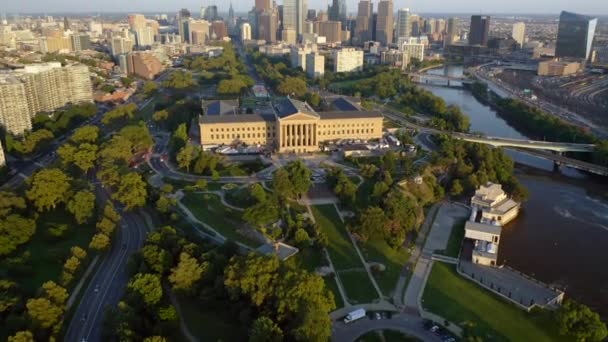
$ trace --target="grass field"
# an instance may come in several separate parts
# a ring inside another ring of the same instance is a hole
[[[372,302],[378,298],[377,293],[372,284],[367,273],[364,269],[358,270],[340,271],[338,274],[346,291],[346,295],[351,303],[351,304],[364,303],[368,303]]]
[[[355,250],[344,226],[334,206],[335,205],[317,205],[311,207],[314,216],[322,231],[327,235],[329,243],[328,250],[334,266],[337,270],[355,268],[363,268],[361,261]]]
[[[78,226],[72,217],[61,209],[41,214],[37,221],[36,232],[30,241],[11,256],[20,256],[29,251],[30,257],[27,263],[28,271],[21,273],[9,272],[4,261],[0,266],[0,278],[16,281],[27,296],[34,296],[42,284],[51,279],[59,284],[64,262],[71,254],[70,249],[74,246],[79,246],[88,251],[88,244],[95,231],[94,223]],[[48,234],[48,228],[65,225],[69,228],[63,237],[51,238]],[[73,286],[77,279],[69,285]]]
[[[261,243],[248,239],[236,231],[245,224],[241,219],[241,213],[226,207],[222,204],[219,196],[213,194],[187,193],[181,201],[195,215],[197,219],[209,225],[227,238],[234,240],[255,248],[259,247]]]
[[[247,330],[240,325],[237,318],[226,319],[213,310],[205,311],[205,307],[199,305],[194,301],[178,297],[179,302],[183,318],[191,333],[200,341],[207,341],[211,342],[222,341],[243,341],[247,340]]]
[[[453,226],[448,242],[446,249],[442,254],[452,257],[458,257],[462,243],[462,241],[464,238],[465,232],[464,228],[466,221],[465,219],[461,219],[456,221]]]
[[[384,264],[386,268],[383,272],[374,273],[374,277],[384,296],[391,296],[403,267],[411,255],[406,248],[400,248],[398,251],[392,248],[382,239],[373,239],[359,245],[366,261],[371,262],[378,262]]]
[[[333,277],[324,277],[325,283],[328,289],[333,293],[334,297],[334,301],[337,309],[344,307],[344,302],[341,297],[337,286],[336,281]]]
[[[468,321],[476,323],[475,332],[485,340],[502,341],[566,341],[567,339],[556,334],[557,329],[550,320],[549,315],[544,313],[529,314],[494,295],[481,287],[459,276],[453,265],[444,264],[439,262],[435,262],[426,286],[423,297],[423,305],[428,311],[438,314],[447,319],[458,324]]]

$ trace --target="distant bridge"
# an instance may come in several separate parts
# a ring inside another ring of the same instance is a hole
[[[561,153],[566,152],[594,152],[596,145],[594,144],[567,143],[559,142],[553,142],[529,140],[514,139],[488,136],[479,136],[468,134],[443,132],[449,134],[458,139],[471,142],[487,144],[497,147],[509,147],[539,150],[547,150]]]
[[[608,176],[608,167],[601,166],[596,164],[586,162],[571,158],[566,157],[561,155],[537,150],[523,149],[517,149],[517,150],[527,154],[545,159],[552,160],[554,163],[554,167],[558,170],[561,166],[565,166],[580,170],[599,175],[604,176]]]
[[[409,76],[411,81],[415,83],[439,86],[458,88],[462,88],[464,83],[472,83],[469,79],[465,77],[443,75],[423,73],[408,73],[407,75]]]

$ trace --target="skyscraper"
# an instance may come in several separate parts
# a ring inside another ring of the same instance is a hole
[[[271,8],[271,4],[270,0],[256,0],[255,3],[255,10],[259,12],[261,12],[265,10],[269,10]]]
[[[512,33],[512,37],[518,44],[520,48],[522,47],[524,42],[525,36],[525,24],[522,22],[518,22],[513,24]]]
[[[597,18],[595,18],[570,12],[562,11],[560,17],[555,53],[556,57],[578,58],[588,60],[589,58],[594,37],[595,29],[597,25]]]
[[[242,23],[241,26],[241,40],[244,41],[251,40],[252,37],[251,32],[251,27],[249,23]]]
[[[364,42],[372,40],[373,22],[373,4],[371,0],[361,0],[358,6],[358,10],[356,22],[355,35],[355,42],[359,44],[363,44]]]
[[[479,45],[486,46],[488,41],[490,20],[490,16],[472,15],[471,20],[469,38],[469,45]]]
[[[346,5],[346,1],[344,0],[333,0],[328,12],[329,16],[329,20],[335,21],[339,21],[341,22],[344,27],[346,23],[346,12],[347,10]]]
[[[187,22],[188,22],[191,16],[190,12],[187,9],[183,8],[178,13],[177,18],[178,30],[180,37],[181,41],[187,41],[188,37],[189,37],[188,26]]]
[[[283,9],[283,29],[294,29],[299,36],[303,33],[304,22],[306,17],[307,11],[307,5],[306,0],[284,0]]]
[[[444,40],[444,46],[450,45],[453,44],[459,35],[459,22],[458,18],[453,17],[448,19],[447,25],[446,36]]]
[[[393,4],[392,0],[381,0],[378,4],[378,11],[376,27],[376,40],[386,46],[392,43],[393,39]]]
[[[398,43],[400,38],[408,38],[411,34],[411,29],[410,12],[409,8],[403,8],[398,10],[397,15],[396,31],[396,35],[395,39]]]
[[[258,30],[259,34],[258,39],[262,39],[269,43],[273,43],[276,42],[277,25],[277,21],[276,12],[271,10],[264,10],[258,17]]]

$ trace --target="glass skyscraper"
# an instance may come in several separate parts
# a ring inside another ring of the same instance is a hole
[[[555,55],[557,57],[578,58],[588,60],[590,55],[592,45],[596,26],[597,26],[597,18],[592,18],[588,16],[562,11],[560,16]]]

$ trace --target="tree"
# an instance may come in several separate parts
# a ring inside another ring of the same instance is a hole
[[[85,173],[94,167],[97,159],[98,146],[93,144],[85,143],[81,143],[78,147],[76,151],[73,155],[72,163]]]
[[[87,257],[87,253],[85,250],[78,246],[75,246],[70,249],[72,255],[81,260]]]
[[[312,184],[311,179],[312,174],[310,169],[306,166],[302,160],[297,160],[290,163],[285,166],[286,171],[288,172],[290,181],[293,186],[294,192],[299,195],[307,192]]]
[[[277,220],[279,216],[279,209],[275,202],[271,200],[265,200],[267,201],[260,202],[246,209],[243,214],[243,220],[248,223],[252,225],[260,228]]]
[[[142,123],[143,124],[137,125],[131,125],[124,127],[119,131],[119,135],[124,138],[128,140],[131,144],[133,152],[137,152],[149,149],[154,143],[154,141],[146,125]]]
[[[20,298],[16,283],[8,280],[0,279],[0,314],[4,315],[4,313],[8,311],[20,302]]]
[[[200,179],[196,181],[195,185],[198,190],[203,191],[207,189],[208,185],[207,181],[204,179]]]
[[[461,195],[464,189],[459,179],[455,179],[452,183],[450,191],[450,194],[453,196],[457,196]]]
[[[271,319],[266,316],[259,316],[253,323],[249,333],[249,342],[279,342],[283,341],[283,332],[279,326]]]
[[[233,298],[238,298],[242,293],[250,297],[253,304],[259,307],[267,300],[275,294],[275,289],[276,281],[278,277],[279,261],[277,257],[263,256],[255,253],[251,253],[246,257],[232,257],[229,264],[224,273],[224,283],[227,289]]]
[[[121,179],[118,189],[112,196],[115,199],[124,204],[126,210],[130,210],[134,208],[142,206],[145,204],[147,197],[147,187],[140,174],[134,172],[130,172]]]
[[[126,138],[120,135],[115,135],[107,142],[103,146],[99,154],[100,157],[105,161],[121,161],[127,163],[131,158],[133,154],[133,144]],[[108,169],[115,165],[112,163],[106,165],[102,164],[105,169]]]
[[[165,121],[167,120],[169,116],[169,112],[167,110],[163,109],[155,112],[152,117],[155,122]]]
[[[171,73],[167,79],[163,81],[162,85],[167,88],[178,89],[183,89],[188,88],[196,84],[195,83],[190,72],[185,71],[181,70],[178,70]]]
[[[183,147],[185,146],[189,139],[188,134],[187,127],[185,123],[181,123],[177,128],[173,134],[171,138],[171,145],[172,151],[178,151]]]
[[[179,167],[185,169],[189,172],[190,167],[193,161],[195,152],[195,148],[194,145],[190,144],[186,144],[178,153],[176,156],[176,160],[178,164]]]
[[[161,336],[151,336],[143,339],[143,342],[166,342],[167,340],[167,339]]]
[[[110,238],[106,235],[102,233],[98,233],[93,236],[89,245],[89,248],[99,251],[102,251],[107,249],[110,245]]]
[[[53,132],[47,129],[39,129],[32,132],[24,137],[22,142],[15,142],[14,147],[17,152],[26,155],[28,155],[36,151],[40,151],[42,149],[55,138]]]
[[[283,95],[292,95],[296,97],[301,97],[305,95],[307,91],[306,81],[300,78],[296,77],[287,77],[281,81],[277,87],[278,92]]]
[[[26,208],[25,199],[12,192],[0,191],[0,218],[5,217],[12,213],[16,210],[22,210]]]
[[[35,298],[28,300],[26,305],[28,314],[32,319],[36,323],[43,328],[49,328],[53,326],[58,323],[64,311],[59,307],[46,298]]]
[[[110,219],[106,217],[104,217],[96,224],[96,228],[102,233],[110,237],[115,230],[117,226],[117,224]]]
[[[68,201],[67,210],[72,214],[73,214],[78,224],[83,224],[89,220],[93,215],[95,207],[95,195],[91,191],[83,190],[76,193],[72,199]]]
[[[571,300],[566,300],[556,313],[556,318],[560,334],[572,336],[578,341],[603,341],[608,335],[608,331],[606,325],[601,320],[599,315],[588,307],[582,304],[577,303]]]
[[[99,129],[97,126],[87,125],[76,129],[70,138],[71,141],[76,144],[86,143],[90,143],[95,144],[97,141],[99,134]]]
[[[39,212],[41,212],[55,208],[57,204],[64,202],[67,194],[70,188],[70,179],[61,169],[52,168],[50,169],[44,169],[34,174],[29,181],[31,187],[26,192],[27,198],[33,202]]]
[[[77,257],[73,256],[70,256],[66,261],[63,266],[64,271],[65,271],[72,274],[76,273],[80,265],[80,261]]]
[[[207,262],[201,264],[194,258],[183,251],[180,255],[180,260],[177,266],[172,269],[172,273],[170,274],[168,279],[173,285],[173,289],[177,290],[186,291],[192,290],[195,283],[200,280],[202,276],[210,266]]]
[[[295,240],[298,245],[310,245],[310,238],[308,234],[305,229],[299,228],[296,231],[295,236]]]
[[[143,300],[146,305],[152,306],[156,305],[161,299],[163,294],[160,277],[159,275],[147,273],[138,273],[128,282],[127,288],[133,293],[139,296]]]
[[[337,182],[334,188],[335,193],[339,198],[343,202],[347,205],[353,205],[356,199],[357,187],[342,171],[338,176]]]
[[[8,338],[8,342],[34,342],[34,338],[33,334],[29,331],[20,331],[15,334],[16,335],[10,336]]]
[[[254,184],[250,186],[249,191],[251,197],[255,199],[258,203],[263,202],[267,200],[267,194],[264,188],[258,183],[254,183]]]
[[[158,92],[158,85],[155,83],[157,82],[149,81],[145,81],[143,85],[142,90],[146,98],[148,98],[154,95]]]
[[[58,285],[52,281],[47,281],[42,285],[45,295],[45,297],[49,299],[53,303],[59,307],[63,308],[69,296],[66,289]]]
[[[107,125],[116,123],[121,122],[125,122],[134,118],[136,110],[138,109],[136,103],[130,103],[130,104],[119,106],[110,111],[106,113],[102,119],[102,124]]]
[[[384,212],[381,208],[377,207],[368,207],[364,212],[360,214],[359,218],[358,223],[354,228],[354,232],[360,237],[362,241],[366,241],[371,238],[378,237],[384,237],[384,227],[386,222],[386,218]]]
[[[239,79],[224,79],[219,82],[217,89],[218,95],[237,95],[242,94],[243,90],[247,89],[247,84],[243,80]]]
[[[283,200],[289,198],[293,197],[294,193],[294,188],[289,176],[289,174],[284,168],[280,168],[273,174],[273,188],[278,198]]]
[[[0,256],[9,254],[16,250],[18,246],[29,241],[34,234],[36,229],[36,222],[32,219],[26,219],[17,214],[12,214],[4,219],[0,219]]]
[[[107,201],[105,206],[103,215],[115,223],[119,222],[121,218],[119,214],[115,209],[111,201]]]

